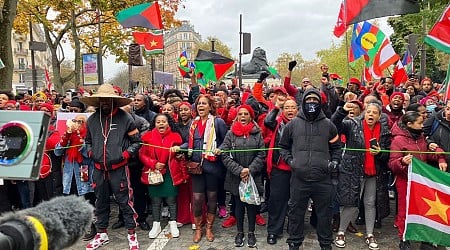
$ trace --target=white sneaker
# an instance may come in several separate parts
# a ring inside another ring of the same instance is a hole
[[[370,235],[367,235],[366,239],[366,243],[368,246],[370,250],[379,250],[379,248],[376,240],[375,240],[373,235],[372,234],[368,234]]]
[[[137,234],[135,233],[133,234],[128,234],[127,238],[128,238],[129,245],[129,249],[132,250],[139,250],[139,243],[137,239]]]
[[[153,222],[153,225],[151,231],[149,233],[149,238],[152,239],[156,238],[161,232],[161,229],[160,222]]]
[[[346,244],[345,234],[342,232],[338,232],[334,242],[336,247],[341,248],[345,248]]]
[[[177,226],[177,222],[175,221],[170,221],[168,222],[169,226],[170,232],[173,238],[178,238],[179,236],[179,230]]]
[[[169,208],[166,206],[165,205],[162,209],[161,214],[162,217],[169,217],[170,213],[169,215]]]
[[[86,247],[86,250],[94,250],[99,248],[100,247],[109,243],[109,238],[107,234],[108,233],[97,233],[94,238],[94,239],[90,241]]]
[[[192,223],[191,226],[192,230],[196,230],[196,226],[195,223]]]

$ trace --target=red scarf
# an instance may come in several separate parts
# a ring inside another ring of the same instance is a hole
[[[381,131],[381,126],[380,122],[375,123],[374,129],[370,129],[370,128],[365,120],[363,120],[363,130],[364,134],[365,148],[368,149],[370,148],[370,139],[375,138],[376,138],[378,142],[379,142]],[[376,168],[375,159],[374,155],[370,154],[369,150],[365,152],[364,173],[369,176],[375,176],[376,174]]]
[[[63,146],[65,146],[69,144],[70,146],[66,151],[67,160],[70,162],[75,162],[82,163],[83,159],[83,157],[79,149],[83,146],[84,140],[86,136],[87,130],[85,126],[84,126],[80,128],[80,129],[69,134],[65,133],[62,139],[61,144]]]
[[[290,121],[285,117],[284,113],[280,113],[282,114],[276,118],[277,123],[276,127],[272,132],[271,130],[272,133],[269,144],[269,148],[274,148],[275,146],[275,141],[281,122],[282,122],[286,124]],[[273,149],[269,150],[268,149],[267,161],[266,159],[267,164],[267,168],[269,175],[269,177],[273,166],[273,153],[274,153]],[[284,161],[281,157],[280,159],[280,163],[277,165],[280,166],[282,161],[283,163]],[[285,170],[287,169],[282,169]]]
[[[237,136],[240,137],[245,136],[243,137],[248,138],[255,124],[253,123],[255,122],[251,122],[246,125],[244,125],[240,122],[236,121],[232,123],[231,129],[232,133]]]

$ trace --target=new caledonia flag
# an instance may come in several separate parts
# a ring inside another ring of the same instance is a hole
[[[424,241],[443,246],[450,246],[450,174],[433,167],[413,157],[408,173],[407,207],[404,240]]]

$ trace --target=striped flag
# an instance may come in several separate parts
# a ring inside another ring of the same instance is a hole
[[[439,90],[438,92],[440,93],[444,93],[444,103],[446,104],[449,99],[450,101],[450,63],[449,63],[446,77],[444,81],[443,82],[442,86]]]
[[[45,79],[47,87],[48,90],[51,91],[53,87],[53,84],[52,84],[50,76],[48,71],[46,67],[45,70]]]
[[[398,87],[401,83],[405,83],[408,78],[405,68],[401,60],[398,60],[396,65],[394,69],[394,73],[393,73],[392,77],[394,81],[394,85]]]
[[[405,226],[405,231],[403,236],[404,240],[424,241],[443,246],[450,246],[450,174],[439,170],[415,158],[413,158],[408,171],[407,206]]]
[[[409,50],[406,50],[406,51],[402,59],[402,63],[406,70],[407,74],[411,74],[414,73],[414,67],[413,58],[413,54],[412,56]]]
[[[379,75],[383,75],[384,70],[398,61],[400,61],[400,57],[399,56],[394,50],[388,38],[386,37],[380,47],[379,50],[375,56],[373,62],[373,70],[375,74]]]
[[[5,66],[2,60],[1,59],[0,57],[0,69],[4,68]]]
[[[151,30],[148,32],[132,32],[132,34],[137,44],[142,45],[145,47],[146,51],[147,54],[152,55],[156,54],[160,54],[164,52],[164,48],[163,31],[161,30]]]
[[[448,54],[450,54],[450,4],[445,10],[439,20],[433,27],[425,38],[424,41],[428,44]]]

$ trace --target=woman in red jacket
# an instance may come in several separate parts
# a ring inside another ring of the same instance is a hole
[[[185,181],[185,177],[181,169],[181,165],[174,152],[168,150],[172,147],[181,145],[182,141],[181,137],[177,132],[173,130],[175,128],[173,120],[168,114],[159,114],[154,118],[153,129],[142,135],[142,139],[143,145],[139,152],[139,157],[144,166],[143,173],[158,170],[163,176],[163,183],[156,185],[149,185],[149,194],[151,198],[153,222],[153,226],[148,237],[152,239],[156,238],[161,231],[160,219],[161,215],[161,205],[164,198],[168,204],[170,215],[169,226],[172,237],[179,237],[179,232],[176,221],[177,211],[177,198],[178,190],[177,186]],[[148,181],[147,177],[140,179],[144,182]]]
[[[430,161],[439,161],[439,165],[446,164],[444,154],[434,154],[418,153],[428,151],[426,141],[422,131],[423,125],[423,117],[420,113],[413,111],[409,111],[404,114],[399,122],[394,124],[392,128],[392,133],[393,139],[391,145],[392,152],[390,154],[389,166],[396,178],[396,182],[395,182],[398,194],[398,210],[395,222],[395,225],[398,229],[398,235],[400,239],[399,249],[411,249],[409,241],[402,241],[404,231],[406,214],[407,172],[408,174],[408,167],[413,157],[425,162]],[[442,152],[442,149],[438,148],[435,152]],[[404,153],[400,151],[410,151]]]

